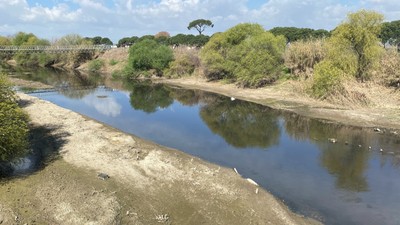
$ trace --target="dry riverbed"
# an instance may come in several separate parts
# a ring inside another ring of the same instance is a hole
[[[24,108],[31,118],[32,126],[44,130],[43,141],[52,140],[48,146],[59,152],[59,157],[34,174],[0,182],[0,224],[207,224],[318,224],[318,222],[294,214],[283,204],[266,191],[246,180],[230,168],[223,168],[206,162],[176,150],[163,147],[116,130],[71,111],[42,100],[23,94],[18,94],[24,103]],[[99,179],[98,173],[108,174],[110,178],[105,180]]]

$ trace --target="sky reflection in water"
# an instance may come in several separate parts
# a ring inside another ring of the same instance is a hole
[[[400,224],[400,167],[400,139],[393,135],[384,135],[375,133],[370,129],[364,129],[323,122],[288,113],[277,111],[264,106],[239,100],[231,101],[230,98],[196,90],[188,90],[156,84],[132,83],[124,86],[125,92],[104,88],[91,89],[86,91],[32,94],[105,123],[124,131],[166,146],[172,147],[221,165],[237,169],[244,177],[250,177],[278,197],[282,199],[295,211],[323,220],[326,224]],[[340,141],[335,144],[329,143],[328,138],[336,138]],[[378,153],[379,148],[385,149],[385,154]],[[373,151],[367,150],[370,145]]]

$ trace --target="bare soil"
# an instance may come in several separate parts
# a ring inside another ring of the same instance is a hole
[[[283,204],[265,190],[249,182],[229,168],[223,168],[203,161],[176,150],[163,147],[113,129],[69,110],[62,108],[43,100],[19,93],[25,111],[30,115],[33,127],[40,127],[48,131],[43,140],[52,139],[52,148],[58,152],[59,157],[49,163],[41,170],[31,175],[0,182],[0,224],[161,224],[318,224],[318,222],[294,214]],[[104,180],[99,179],[98,173],[108,174],[111,178]]]

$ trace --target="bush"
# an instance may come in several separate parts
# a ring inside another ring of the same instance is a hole
[[[313,96],[323,99],[334,93],[336,91],[340,90],[341,86],[341,80],[344,74],[344,72],[336,67],[332,61],[325,60],[315,66],[314,78],[313,83],[311,89]]]
[[[323,60],[326,54],[326,50],[324,45],[325,39],[316,39],[312,40],[302,41],[297,41],[292,43],[286,48],[284,56],[285,66],[290,69],[291,74],[295,75],[295,76],[303,78],[307,78],[312,75],[314,70],[314,66],[318,63]]]
[[[282,35],[277,37],[270,33],[265,31],[259,24],[240,24],[225,32],[214,35],[205,46],[200,55],[205,68],[205,75],[210,79],[226,79],[245,87],[258,87],[276,80],[283,67],[283,54],[285,46],[285,39]]]
[[[169,66],[170,67],[165,70],[165,75],[169,76],[170,77],[178,77],[189,76],[193,74],[196,68],[200,67],[200,60],[198,56],[198,52],[200,52],[196,49],[188,49],[183,47],[179,47],[175,49],[174,50],[174,56],[175,60],[171,62],[170,62]]]
[[[129,58],[128,65],[134,70],[139,73],[143,72],[147,72],[150,70],[154,70],[157,76],[161,76],[163,69],[167,68],[168,64],[173,60],[173,54],[172,50],[168,47],[160,44],[153,40],[145,39],[130,47],[129,54]]]
[[[114,59],[112,59],[109,61],[109,65],[113,66],[119,63],[118,62],[118,61]]]
[[[27,120],[27,116],[18,106],[15,100],[15,97],[6,80],[5,75],[0,75],[0,161],[9,161],[15,159],[24,155],[27,151],[28,143],[27,139],[28,133]]]
[[[89,71],[94,72],[98,72],[104,65],[104,61],[100,59],[96,59],[91,61],[90,60],[88,67]]]

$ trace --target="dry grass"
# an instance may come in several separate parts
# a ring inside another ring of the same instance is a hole
[[[307,78],[313,75],[314,65],[323,60],[326,54],[324,47],[325,39],[315,39],[317,40],[300,41],[294,42],[290,44],[290,46],[286,49],[284,57],[285,61],[285,65],[290,69],[291,73],[302,78]]]
[[[165,71],[166,76],[173,78],[188,76],[201,74],[201,65],[199,57],[199,49],[195,48],[185,47],[187,46],[180,46],[182,47],[178,47],[173,50],[174,54],[174,61],[170,63],[169,68]]]
[[[389,49],[383,54],[379,62],[379,64],[377,68],[373,73],[373,80],[377,82],[377,83],[385,86],[400,87],[400,55],[397,49]]]

